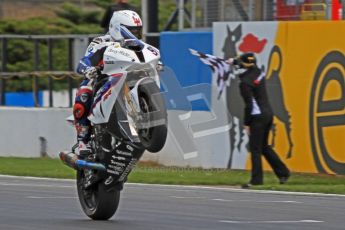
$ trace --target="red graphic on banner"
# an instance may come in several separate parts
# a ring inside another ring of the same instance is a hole
[[[332,0],[332,20],[341,20],[342,16],[342,6],[341,1],[337,0]]]
[[[134,22],[137,26],[141,26],[141,24],[142,24],[140,19],[133,16],[134,17],[132,17]]]
[[[265,46],[267,42],[267,39],[264,39],[260,40],[254,35],[250,33],[243,38],[243,42],[240,44],[239,49],[241,51],[245,53],[246,52],[248,52],[261,53]]]

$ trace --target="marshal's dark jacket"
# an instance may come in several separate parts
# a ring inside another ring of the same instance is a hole
[[[240,81],[240,85],[239,85],[242,98],[243,98],[245,103],[244,120],[244,125],[249,126],[251,124],[253,117],[271,118],[273,116],[272,109],[269,102],[266,90],[265,79],[265,74],[256,66],[255,66],[248,69],[243,73],[239,75]]]

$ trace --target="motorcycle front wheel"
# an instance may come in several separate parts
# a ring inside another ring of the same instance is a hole
[[[85,189],[85,182],[86,178],[84,170],[77,170],[77,188],[79,200],[83,210],[85,214],[89,217],[94,220],[107,220],[112,217],[115,213],[118,207],[120,198],[120,191],[114,190],[107,191],[105,188],[104,182],[102,181],[88,189]]]
[[[163,98],[158,87],[155,82],[149,82],[139,86],[139,104],[141,109],[144,113],[150,113],[154,111],[155,115],[153,119],[158,118],[157,120],[163,123],[159,125],[155,125],[151,127],[139,129],[139,132],[138,132],[140,140],[145,149],[153,153],[158,152],[164,147],[166,141],[167,135],[167,112]]]

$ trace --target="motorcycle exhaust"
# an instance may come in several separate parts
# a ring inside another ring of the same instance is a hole
[[[89,162],[84,160],[78,159],[77,155],[73,153],[69,152],[61,152],[60,151],[59,156],[62,162],[66,164],[68,166],[76,170],[81,169],[90,169],[102,171],[106,171],[106,169],[104,165],[100,163]]]

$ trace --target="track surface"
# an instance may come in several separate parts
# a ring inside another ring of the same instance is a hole
[[[189,230],[210,230],[227,229],[256,230],[260,229],[271,230],[300,229],[305,230],[328,229],[345,229],[344,220],[345,196],[304,195],[284,193],[269,193],[227,188],[214,188],[186,186],[176,186],[127,184],[123,192],[118,213],[109,221],[91,221],[83,213],[78,202],[74,180],[66,180],[32,179],[26,178],[0,176],[0,230],[35,230],[39,229],[62,230],[112,229],[131,230],[174,230],[178,229]]]

